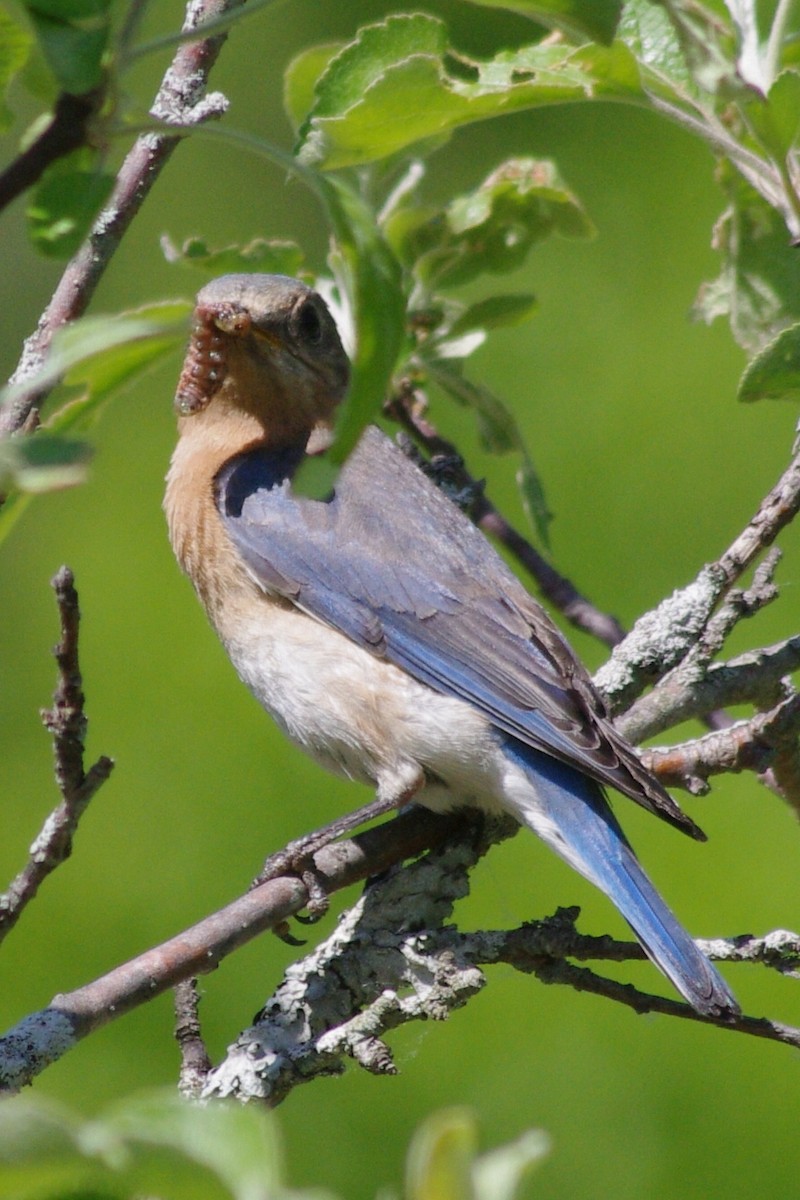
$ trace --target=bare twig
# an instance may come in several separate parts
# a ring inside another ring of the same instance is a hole
[[[708,777],[713,774],[736,773],[750,769],[762,775],[773,764],[777,752],[788,753],[796,749],[800,725],[800,696],[794,693],[768,713],[759,713],[751,719],[737,722],[723,730],[715,731],[680,745],[650,748],[642,753],[643,762],[667,786],[681,786],[697,796],[708,792]],[[800,810],[800,794],[786,797]]]
[[[598,672],[595,680],[615,714],[628,709],[645,688],[682,662],[693,649],[701,644],[717,607],[743,573],[800,510],[800,456],[795,456],[775,486],[767,495],[745,528],[716,562],[703,567],[694,581],[668,598],[638,621],[626,639],[613,649],[610,659]],[[720,629],[711,628],[709,654],[719,645],[721,632],[730,632],[733,623],[728,618],[747,616],[772,598],[771,573],[777,560],[773,556],[765,565],[761,575],[754,579],[754,589],[740,594],[745,600],[750,596],[752,604],[744,603],[738,613],[735,605],[721,617]]]
[[[460,487],[475,494],[470,513],[476,524],[508,549],[520,564],[535,580],[543,596],[576,627],[590,634],[610,647],[620,643],[626,632],[614,617],[599,610],[579,592],[572,582],[555,570],[488,500],[479,484],[467,471],[455,446],[441,435],[421,412],[413,393],[399,392],[392,400],[387,410],[418,443],[432,456],[446,456],[461,463],[458,469]]]
[[[121,165],[110,200],[97,219],[89,237],[66,268],[48,306],[40,318],[36,331],[28,338],[11,382],[22,385],[40,369],[55,331],[84,312],[114,252],[183,134],[145,134],[139,137]],[[227,103],[220,94],[204,95],[208,77],[227,35],[224,31],[180,46],[163,79],[151,111],[153,115],[172,125],[191,126],[224,113]],[[18,391],[0,415],[0,434],[19,431],[47,393],[31,388]],[[243,4],[246,0],[188,0],[183,30],[196,30],[207,21]]]
[[[177,984],[175,988],[175,1011],[176,1015],[175,1036],[181,1055],[181,1064],[179,1080],[179,1090],[186,1097],[192,1099],[198,1098],[204,1087],[212,1065],[202,1036],[199,1015],[200,994],[196,978],[190,978]]]
[[[88,771],[84,772],[83,755],[87,725],[78,656],[79,607],[72,572],[63,566],[52,580],[61,619],[61,639],[54,652],[60,670],[52,709],[43,711],[42,719],[53,737],[56,780],[63,800],[51,814],[31,847],[29,861],[0,899],[0,942],[18,921],[24,909],[36,894],[43,880],[69,856],[77,826],[91,798],[112,771],[113,761],[104,755]]]
[[[758,509],[747,525],[715,564],[724,575],[727,587],[731,586],[764,549],[771,545],[782,529],[794,519],[800,509],[800,455],[796,455],[779,480],[761,502]]]

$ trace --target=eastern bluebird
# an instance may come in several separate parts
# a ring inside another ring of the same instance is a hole
[[[199,294],[191,340],[176,396],[180,435],[168,475],[165,505],[173,547],[242,680],[291,739],[333,772],[372,784],[387,806],[414,801],[439,811],[462,804],[511,813],[610,898],[634,930],[648,955],[699,1013],[717,1015],[739,1011],[729,988],[664,903],[639,864],[605,797],[605,786],[617,790],[695,838],[704,838],[609,721],[591,679],[553,623],[467,517],[377,428],[369,428],[343,468],[332,496],[323,502],[292,493],[291,478],[306,454],[324,444],[348,382],[349,366],[332,317],[319,295],[302,283],[279,275],[229,275],[207,285]]]

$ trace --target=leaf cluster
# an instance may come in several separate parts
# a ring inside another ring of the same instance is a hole
[[[516,269],[544,237],[591,237],[592,223],[552,162],[519,157],[500,164],[469,191],[436,205],[425,198],[425,163],[459,127],[545,106],[613,100],[652,110],[703,139],[715,153],[725,206],[713,235],[723,263],[719,278],[701,287],[694,313],[701,320],[728,317],[735,337],[753,357],[741,384],[742,399],[790,395],[798,391],[800,258],[791,241],[800,234],[798,14],[791,5],[772,6],[748,0],[727,7],[668,0],[491,1],[531,18],[529,39],[483,60],[460,52],[442,19],[419,13],[399,13],[358,31],[350,41],[306,49],[285,70],[285,105],[297,131],[293,158],[258,138],[250,147],[295,171],[320,199],[333,239],[326,271],[306,271],[332,303],[353,356],[353,382],[331,457],[334,467],[342,461],[383,399],[431,387],[472,412],[487,449],[517,454],[523,499],[540,537],[546,544],[548,512],[541,481],[508,406],[465,372],[465,362],[496,328],[529,320],[537,310],[534,296],[498,290],[494,280]],[[0,12],[0,86],[7,86],[35,45],[39,66],[28,78],[48,78],[50,95],[99,89],[102,94],[82,147],[47,168],[29,204],[31,236],[42,253],[68,255],[85,235],[113,182],[102,166],[109,140],[126,136],[130,117],[119,105],[127,68],[145,49],[135,47],[135,5],[121,21],[109,0],[28,0],[29,33]],[[25,387],[51,387],[67,361],[73,398],[49,420],[51,441],[34,452],[22,443],[0,463],[5,489],[62,486],[78,479],[87,453],[57,439],[181,341],[171,314],[161,321],[150,316],[146,331],[135,317],[109,320],[105,344],[96,319],[76,323],[66,342],[55,341],[49,361]],[[245,244],[214,251],[201,236],[165,251],[170,261],[208,276],[235,269],[303,273],[301,248],[258,235]],[[478,298],[467,304],[458,295],[465,287]],[[84,390],[75,406],[75,384]]]
[[[21,1098],[0,1111],[0,1186],[6,1195],[52,1200],[69,1196],[115,1200],[129,1200],[142,1195],[240,1200],[297,1200],[329,1193],[295,1190],[286,1182],[281,1139],[274,1118],[266,1110],[221,1103],[206,1107],[191,1106],[171,1091],[129,1097],[89,1120],[43,1097]],[[404,1195],[409,1200],[513,1200],[523,1180],[548,1152],[548,1139],[533,1129],[509,1144],[479,1155],[475,1117],[467,1110],[444,1110],[429,1117],[418,1129],[408,1150]]]

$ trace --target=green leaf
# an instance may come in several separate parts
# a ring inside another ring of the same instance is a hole
[[[4,8],[0,8],[0,131],[8,130],[14,116],[4,101],[10,82],[27,61],[29,56],[32,40],[26,31],[11,18]]]
[[[85,481],[91,449],[83,443],[70,441],[50,434],[36,433],[0,441],[0,490],[5,491],[15,487],[25,492],[36,494],[75,486]]]
[[[632,51],[640,64],[658,75],[660,83],[670,83],[674,89],[685,90],[691,82],[691,77],[679,39],[664,7],[649,0],[627,0],[619,27],[618,35]]]
[[[100,86],[103,81],[103,57],[108,41],[110,27],[109,16],[110,0],[27,0],[26,4],[40,47],[62,91],[79,96]]]
[[[748,122],[770,154],[780,160],[784,159],[797,143],[800,132],[800,72],[785,69],[777,78],[766,97],[754,91],[747,97],[746,110]]]
[[[622,0],[471,0],[485,7],[499,7],[522,14],[550,28],[559,29],[572,38],[587,38],[609,45],[613,39],[623,7]]]
[[[355,346],[351,356],[352,368],[351,384],[337,422],[335,442],[329,454],[334,463],[341,464],[354,446],[364,427],[375,415],[384,401],[405,335],[405,297],[402,289],[400,265],[380,232],[373,212],[358,192],[341,178],[319,178],[334,233],[335,249],[330,258],[341,296],[349,313],[355,334]]]
[[[721,253],[723,262],[720,277],[702,287],[693,310],[695,317],[708,323],[720,316],[728,317],[736,340],[753,355],[775,338],[782,329],[800,320],[800,248],[792,245],[782,215],[772,207],[723,160],[718,166],[718,177],[731,202],[715,226],[714,245]]]
[[[45,362],[36,374],[0,392],[0,404],[6,403],[34,388],[50,389],[63,378],[69,385],[84,385],[84,397],[73,400],[51,419],[48,429],[60,432],[77,427],[112,393],[129,384],[144,371],[185,343],[187,332],[187,320],[193,306],[185,300],[158,304],[120,315],[84,317],[57,332]]]
[[[262,1109],[218,1103],[208,1107],[192,1105],[173,1093],[156,1093],[126,1100],[105,1114],[102,1125],[126,1141],[172,1149],[192,1162],[212,1171],[235,1200],[260,1200],[281,1195],[283,1186],[282,1154],[277,1127],[271,1114]]]
[[[525,514],[529,523],[546,549],[550,550],[550,526],[553,516],[547,502],[541,478],[526,448],[521,450],[521,463],[516,475],[516,480]]]
[[[737,73],[735,35],[730,22],[702,4],[689,4],[681,0],[659,0],[670,20],[678,43],[692,79],[700,90],[713,96],[718,93],[740,93],[742,89],[741,79]]]
[[[550,1140],[547,1134],[539,1130],[528,1130],[513,1142],[485,1154],[478,1158],[473,1167],[474,1194],[477,1200],[513,1200],[530,1171],[541,1162],[550,1150]]]
[[[299,129],[314,104],[317,83],[326,70],[332,58],[342,50],[346,43],[340,42],[333,42],[314,46],[302,52],[291,61],[284,74],[284,108],[295,130]]]
[[[470,306],[453,322],[448,331],[448,337],[455,337],[476,330],[486,330],[506,326],[516,326],[529,319],[538,307],[535,296],[528,294],[506,294],[487,298]]]
[[[749,363],[739,384],[738,399],[749,402],[764,399],[795,399],[800,397],[800,323],[785,329]]]
[[[36,189],[33,199],[27,210],[31,239],[39,251],[48,257],[69,258],[82,243],[97,213],[110,194],[114,181],[113,175],[90,171],[64,169],[61,164],[56,164],[46,174]]]
[[[571,238],[592,236],[594,228],[576,198],[561,179],[553,162],[520,157],[506,161],[473,191],[453,200],[443,212],[422,212],[417,219],[401,211],[387,221],[386,233],[397,254],[429,288],[459,286],[485,273],[504,273],[522,266],[533,244],[555,234]]]
[[[256,238],[243,246],[236,244],[217,250],[210,249],[202,239],[196,237],[186,240],[178,250],[166,238],[162,238],[162,247],[168,262],[203,273],[210,278],[229,273],[257,272],[295,276],[301,272],[304,260],[303,252],[296,243],[287,240]]]
[[[332,59],[317,86],[315,106],[300,131],[299,160],[331,169],[382,159],[419,142],[445,136],[463,124],[529,108],[602,96],[624,98],[642,97],[637,62],[621,42],[606,48],[592,43],[576,49],[563,44],[535,45],[498,54],[494,59],[483,61],[462,58],[447,44],[447,29],[440,20],[419,15],[393,18],[360,31],[357,39]]]
[[[477,1147],[477,1130],[475,1116],[466,1109],[451,1109],[440,1111],[427,1119],[415,1132],[407,1158],[405,1191],[407,1200],[470,1200],[474,1195],[472,1184],[472,1166]]]

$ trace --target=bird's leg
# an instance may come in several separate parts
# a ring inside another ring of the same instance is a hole
[[[314,872],[313,857],[316,852],[336,839],[351,833],[363,824],[389,812],[398,810],[411,801],[426,781],[422,768],[415,764],[409,764],[379,778],[376,796],[373,801],[290,843],[282,850],[270,856],[251,886],[255,887],[269,880],[285,874],[299,874],[309,893],[307,908],[310,917],[315,920],[322,916],[328,907],[328,898]]]

